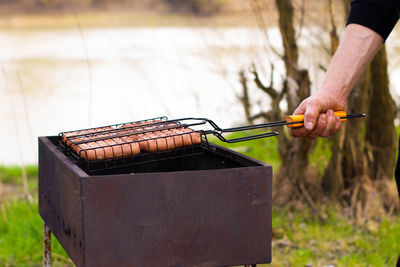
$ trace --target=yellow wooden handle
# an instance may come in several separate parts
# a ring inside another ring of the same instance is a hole
[[[287,123],[300,122],[298,123],[292,124],[288,124],[287,127],[292,128],[302,127],[303,125],[304,119],[304,115],[288,115],[290,116],[286,116],[286,121]],[[337,111],[333,113],[336,115],[334,116],[341,117],[346,117],[346,112],[344,111]],[[346,119],[341,119],[341,122],[346,122]]]

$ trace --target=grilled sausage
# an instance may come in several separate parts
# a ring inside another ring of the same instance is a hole
[[[199,132],[197,132],[185,127],[182,127],[182,128],[170,130],[176,135],[174,136],[176,143],[176,148],[178,148],[184,146],[188,146],[197,144],[201,143],[201,136]]]
[[[124,124],[119,128],[103,127],[80,131],[67,132],[61,135],[61,140],[65,143],[77,154],[82,158],[89,161],[111,159],[116,158],[127,157],[138,154],[142,151],[151,152],[156,152],[169,150],[197,144],[201,143],[201,134],[198,132],[186,127],[179,127],[179,124],[173,122],[162,124],[151,125],[151,123],[157,122],[161,122],[161,120],[156,121]],[[127,128],[133,126],[138,126],[143,125],[142,127]],[[107,130],[114,130],[109,132]]]
[[[68,140],[67,139],[73,138],[74,136],[86,134],[90,134],[103,131],[112,130],[113,128],[108,126],[106,127],[102,127],[85,130],[76,131],[66,132],[62,134],[61,138],[64,143]]]
[[[76,145],[75,152],[82,158],[89,161],[109,159],[125,157],[136,155],[140,153],[140,148],[138,143],[133,139],[129,137],[123,137],[119,138],[108,139],[94,142],[83,143]]]
[[[201,137],[200,133],[187,128],[181,127],[183,128],[165,130],[152,132],[143,134],[134,135],[134,138],[139,141],[141,151],[156,152],[168,150],[185,146],[195,145],[201,143]]]
[[[158,152],[173,149],[174,147],[173,139],[172,138],[165,135],[164,133],[160,132],[155,132],[153,133],[139,134],[135,136],[136,140],[138,140],[140,147],[141,150],[149,152]]]

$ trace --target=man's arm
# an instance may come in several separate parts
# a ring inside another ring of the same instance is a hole
[[[311,138],[316,138],[317,136],[328,137],[337,131],[340,127],[340,119],[334,116],[333,110],[344,110],[345,106],[346,100],[351,90],[359,79],[366,66],[380,48],[383,42],[383,37],[374,31],[364,26],[356,24],[351,24],[346,27],[341,43],[332,59],[323,82],[319,90],[310,97],[304,100],[295,111],[294,114],[305,114],[305,127],[298,129],[292,129],[292,136],[307,136]],[[317,118],[320,113],[327,113],[320,115],[317,122]]]
[[[344,110],[347,97],[364,70],[366,66],[379,49],[381,45],[386,39],[399,19],[400,9],[400,0],[352,0],[350,14],[347,27],[340,45],[337,51],[333,57],[322,85],[319,90],[310,97],[304,100],[295,111],[294,114],[305,114],[305,127],[298,129],[292,129],[292,136],[307,136],[311,138],[316,138],[317,136],[328,137],[337,131],[340,127],[340,120],[334,116],[333,110]]]

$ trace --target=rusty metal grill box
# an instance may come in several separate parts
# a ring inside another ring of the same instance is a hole
[[[189,155],[185,157],[146,163],[139,166],[90,175],[64,154],[58,144],[58,137],[39,137],[39,213],[73,261],[78,266],[228,266],[246,264],[267,263],[271,261],[271,204],[272,168],[268,165],[227,149],[209,143],[202,154]]]

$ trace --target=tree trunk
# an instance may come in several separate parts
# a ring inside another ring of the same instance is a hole
[[[368,166],[364,152],[365,144],[365,121],[360,119],[350,121],[342,125],[342,129],[333,137],[332,150],[332,157],[324,173],[322,181],[322,186],[324,193],[332,199],[342,201],[342,204],[353,207],[354,211],[361,203],[365,203],[366,198],[365,187],[368,183]],[[362,77],[350,94],[347,101],[347,113],[359,113],[366,112],[369,106],[368,101],[369,82],[371,74],[369,65]],[[350,4],[350,0],[344,0],[345,12],[347,17],[349,12]]]
[[[344,190],[341,197],[343,197],[347,204],[356,209],[359,201],[363,205],[366,200],[366,187],[369,183],[368,172],[368,164],[364,153],[365,149],[365,120],[360,119],[356,119],[351,121],[346,122],[345,131],[345,136],[342,154],[342,160],[341,164],[343,179]],[[366,112],[369,106],[369,100],[368,93],[370,81],[370,66],[369,66],[359,82],[350,94],[347,103],[347,113],[362,113]],[[331,177],[331,179],[335,179],[335,177]]]
[[[281,201],[277,200],[277,202],[284,202],[292,200],[305,199],[310,202],[310,199],[304,185],[307,177],[308,160],[308,156],[311,146],[311,140],[304,138],[291,138],[285,129],[279,129],[280,134],[278,148],[281,157],[282,163],[277,176],[277,188],[284,188],[281,192],[277,192]],[[282,41],[284,48],[284,54],[283,59],[285,64],[287,77],[285,82],[286,98],[288,106],[288,114],[292,114],[295,108],[299,105],[302,100],[310,95],[310,87],[311,83],[309,79],[308,70],[298,69],[298,50],[295,30],[294,25],[294,12],[293,5],[291,0],[277,0],[275,1],[279,14],[279,25]],[[279,186],[284,184],[284,187]]]
[[[389,90],[389,80],[387,70],[387,59],[385,46],[381,48],[371,63],[371,72],[370,103],[367,115],[366,136],[367,152],[369,163],[369,174],[372,180],[388,179],[392,179],[395,163],[396,134],[394,125],[395,111],[395,105]]]
[[[291,0],[277,0],[275,1],[279,14],[279,27],[284,48],[284,59],[287,75],[289,77],[295,77],[295,68],[297,68],[298,56],[298,50],[296,42],[296,37],[294,25],[294,9]]]
[[[332,137],[333,141],[332,150],[332,156],[330,161],[327,167],[324,172],[322,179],[322,188],[325,194],[329,196],[329,198],[335,200],[339,200],[344,187],[342,164],[343,157],[342,155],[344,146],[345,134],[344,125],[341,130]],[[328,0],[328,7],[331,25],[330,37],[331,49],[331,56],[333,56],[337,49],[339,43],[339,39],[336,24],[336,20],[333,11],[333,4],[331,0]]]
[[[348,121],[342,129],[334,138],[332,149],[333,155],[323,178],[323,187],[324,193],[332,198],[344,201],[343,205],[351,206],[352,215],[357,216],[366,212],[366,206],[371,204],[371,193],[378,189],[372,186],[371,180],[381,180],[385,178],[391,178],[393,174],[396,144],[394,123],[395,107],[388,88],[388,78],[386,52],[384,46],[368,66],[359,82],[352,91],[347,102],[347,113],[368,113],[365,120],[360,119]],[[379,199],[375,197],[372,201],[378,203],[385,202],[384,196]],[[349,0],[343,1],[349,5]]]
[[[243,92],[242,96],[239,97],[239,99],[242,103],[247,121],[249,124],[253,124],[253,120],[251,117],[251,106],[248,92],[247,79],[247,78],[243,69],[239,72],[240,82],[241,83]]]

